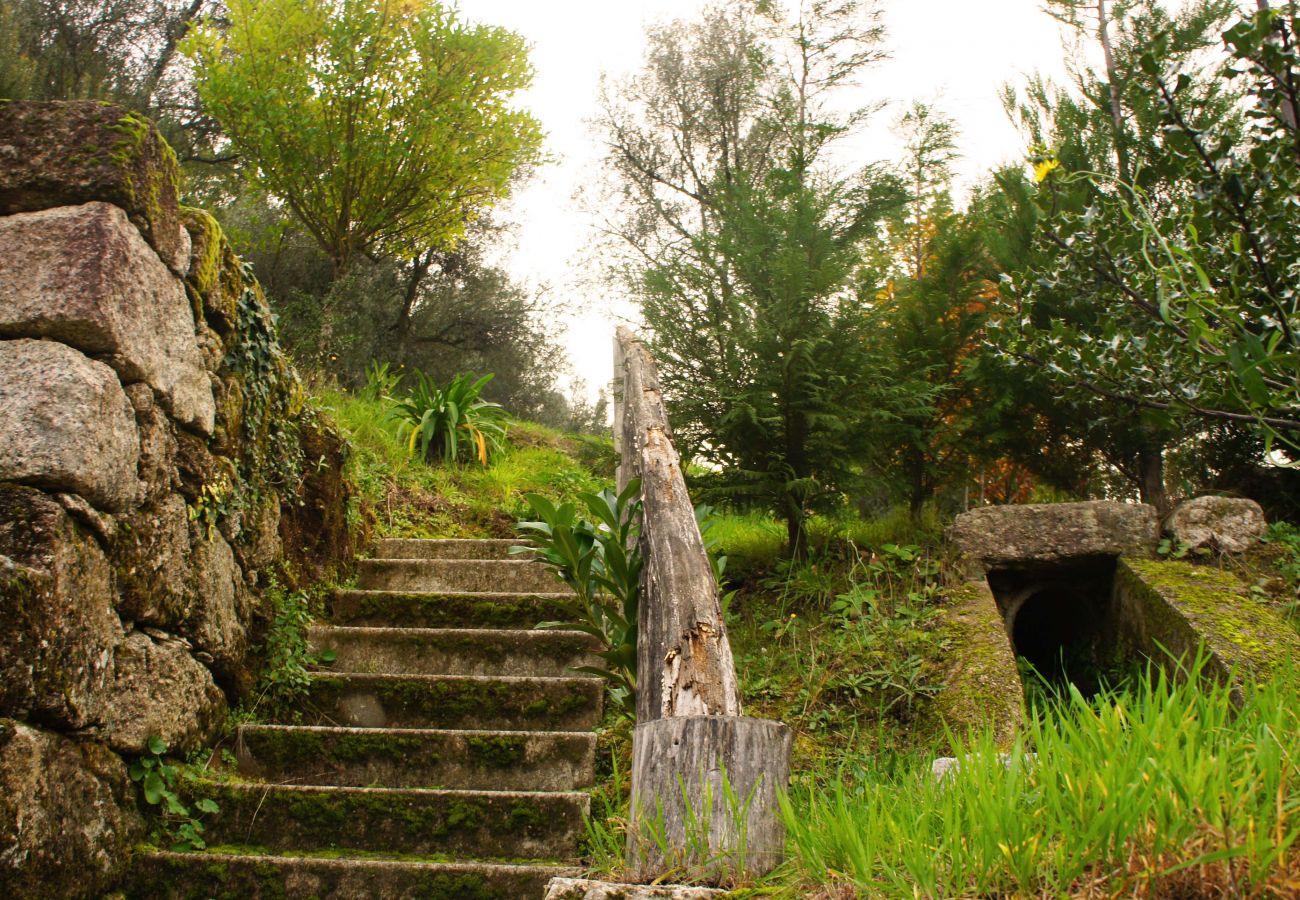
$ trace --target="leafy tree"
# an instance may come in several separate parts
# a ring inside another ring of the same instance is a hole
[[[1164,509],[1168,504],[1164,466],[1166,449],[1190,435],[1193,428],[1170,409],[1151,409],[1126,393],[1081,377],[1089,367],[1086,360],[1110,358],[1127,341],[1147,342],[1165,363],[1154,379],[1171,386],[1185,382],[1188,372],[1159,329],[1152,329],[1145,309],[1158,309],[1163,287],[1143,261],[1150,252],[1144,239],[1132,227],[1126,200],[1137,187],[1149,200],[1147,212],[1166,227],[1180,220],[1195,202],[1194,190],[1170,152],[1162,107],[1151,93],[1142,58],[1159,52],[1162,66],[1182,73],[1189,113],[1198,127],[1234,122],[1232,95],[1205,74],[1202,58],[1232,9],[1224,0],[1200,0],[1173,17],[1156,0],[1133,0],[1110,6],[1103,0],[1054,0],[1051,9],[1081,35],[1094,37],[1102,52],[1104,71],[1079,67],[1074,92],[1057,89],[1039,80],[1032,82],[1023,99],[1007,98],[1038,150],[1036,177],[1046,185],[1037,194],[1041,228],[1028,265],[1016,273],[1011,287],[1020,309],[1002,321],[1002,343],[1011,361],[1044,374],[1078,418],[1080,439],[1100,450],[1139,490],[1143,500]],[[1065,172],[1088,173],[1081,178],[1064,177]]]
[[[344,274],[359,258],[381,252],[412,259],[431,248],[449,248],[463,235],[468,223],[506,195],[518,170],[538,161],[541,135],[537,121],[509,104],[513,95],[532,81],[522,38],[506,29],[460,22],[453,10],[431,0],[231,0],[228,27],[210,23],[190,36],[187,47],[196,62],[200,96],[225,129],[254,182],[287,205],[331,260],[336,277]]]
[[[697,24],[677,23],[649,31],[646,67],[640,75],[605,95],[602,123],[610,148],[608,164],[618,187],[623,217],[611,228],[627,250],[621,273],[638,298],[653,340],[677,430],[687,449],[717,469],[722,486],[732,498],[765,504],[785,520],[792,554],[803,553],[803,524],[807,511],[836,501],[861,470],[856,464],[869,417],[886,417],[898,398],[869,350],[870,312],[851,289],[864,241],[873,235],[881,217],[903,199],[897,181],[874,167],[844,176],[826,160],[826,147],[864,118],[864,110],[836,116],[831,99],[879,55],[880,30],[873,5],[846,3],[805,5],[791,25],[773,4],[712,6]]]

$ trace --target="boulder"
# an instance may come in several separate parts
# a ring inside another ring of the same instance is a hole
[[[140,446],[139,475],[144,491],[143,502],[147,503],[155,501],[178,489],[181,481],[176,466],[177,444],[175,428],[157,403],[153,390],[145,383],[136,383],[126,387],[125,392],[134,411]]]
[[[185,207],[182,211],[182,220],[190,235],[192,248],[187,281],[199,299],[199,311],[209,324],[219,335],[228,336],[236,329],[238,318],[238,301],[243,289],[243,276],[239,261],[225,238],[220,226],[210,214],[202,210]]]
[[[173,270],[182,274],[189,268],[190,238],[181,222],[178,204],[179,165],[171,149],[148,120],[119,106],[94,101],[30,102],[0,100],[0,215],[101,201],[116,205],[125,211],[158,256]]]
[[[1267,523],[1261,506],[1255,500],[1214,496],[1203,496],[1180,504],[1165,522],[1165,529],[1174,540],[1193,549],[1207,548],[1227,553],[1242,553],[1257,543],[1267,530]]]
[[[129,850],[145,830],[124,761],[98,743],[73,740],[11,720],[0,719],[0,880],[5,896],[16,898],[102,897],[112,888]]]
[[[70,730],[83,729],[96,723],[113,677],[113,651],[124,633],[113,607],[114,593],[109,563],[96,542],[78,528],[61,505],[37,490],[14,485],[0,485],[0,713]]]
[[[115,678],[111,697],[104,707],[96,733],[113,749],[122,754],[139,754],[150,736],[160,737],[173,752],[183,753],[206,744],[224,719],[227,708],[224,696],[205,667],[191,656],[189,645],[180,639],[167,639],[159,632],[159,641],[137,630],[127,636],[115,650]]]
[[[142,624],[173,629],[189,617],[197,599],[192,586],[192,564],[189,558],[190,534],[187,506],[178,494],[166,494],[159,501],[143,507],[124,519],[111,549],[119,586],[118,611],[123,618]]]
[[[135,505],[141,492],[136,472],[140,451],[133,410],[112,369],[66,346],[49,341],[19,340],[0,342],[0,480],[15,481],[82,496],[104,510],[123,511]]]
[[[978,508],[957,516],[945,535],[962,554],[986,569],[1011,569],[1054,564],[1071,560],[1124,555],[1151,556],[1158,544],[1159,526],[1156,510],[1148,505],[1106,501],[1072,503],[993,506]]]
[[[248,666],[250,649],[248,632],[253,616],[253,599],[230,546],[219,532],[210,533],[198,523],[192,523],[189,555],[194,596],[191,616],[182,630],[200,652],[222,685],[237,695],[244,693],[252,687],[252,674]]]
[[[9,216],[0,220],[0,243],[6,250],[0,257],[0,336],[46,338],[63,342],[112,365],[124,383],[144,381],[153,386],[177,421],[207,436],[212,433],[215,410],[211,387],[195,337],[195,321],[182,282],[162,265],[121,209],[106,203],[94,202]]]

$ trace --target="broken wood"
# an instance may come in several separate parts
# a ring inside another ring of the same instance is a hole
[[[634,879],[648,881],[681,867],[694,877],[714,879],[764,873],[780,861],[785,834],[775,796],[788,782],[792,732],[781,723],[742,717],[739,689],[716,581],[686,487],[679,456],[673,444],[655,363],[646,346],[627,328],[619,328],[615,348],[615,442],[620,454],[619,492],[635,477],[641,480],[642,517],[640,543],[643,563],[638,622],[637,727],[634,734],[631,823],[628,832],[627,862]]]

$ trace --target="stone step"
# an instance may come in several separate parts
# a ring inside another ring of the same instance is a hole
[[[435,592],[563,592],[567,589],[550,570],[535,562],[524,560],[406,559],[371,559],[358,561],[358,587],[369,590]]]
[[[520,539],[380,539],[377,544],[375,558],[384,559],[427,559],[488,560],[527,559],[527,554],[510,554],[511,547],[526,546],[528,542]]]
[[[482,628],[489,627],[530,629],[542,622],[569,619],[563,604],[573,596],[561,593],[495,592],[432,592],[341,590],[334,595],[330,604],[330,619],[335,625],[354,626],[394,626],[418,628]]]
[[[303,707],[309,724],[380,728],[430,728],[549,731],[583,731],[592,729],[600,719],[603,695],[603,680],[592,677],[568,677],[546,678],[429,675],[314,674]]]
[[[556,630],[454,629],[316,626],[310,629],[309,636],[314,653],[331,650],[337,655],[329,667],[331,672],[397,674],[547,676],[569,675],[569,667],[598,664],[595,640],[582,632]]]
[[[579,874],[576,868],[550,865],[460,862],[448,863],[392,859],[322,858],[215,852],[211,850],[203,853],[181,854],[162,851],[140,852],[134,857],[125,890],[126,897],[165,900],[277,900],[288,897],[312,897],[324,900],[406,900],[410,898],[437,898],[441,900],[540,900],[550,878]]]
[[[185,794],[192,802],[205,798],[215,801],[221,810],[205,819],[205,836],[209,843],[251,845],[281,852],[332,850],[420,855],[443,854],[481,858],[569,860],[576,855],[591,797],[586,793],[443,790],[401,788],[301,786],[199,781],[186,785]]]
[[[535,791],[568,791],[591,786],[594,776],[595,733],[587,732],[466,731],[421,729],[388,729],[247,725],[239,728],[237,744],[240,770],[245,775],[272,782],[340,786],[435,787]]]

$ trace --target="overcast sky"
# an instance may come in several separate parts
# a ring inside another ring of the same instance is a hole
[[[600,142],[587,123],[594,116],[600,73],[616,78],[639,68],[644,53],[644,27],[649,23],[698,16],[703,0],[462,0],[460,12],[466,20],[502,25],[523,35],[530,43],[536,82],[519,100],[542,122],[552,163],[502,211],[504,219],[519,223],[514,245],[506,250],[505,265],[516,277],[533,286],[547,284],[572,312],[554,327],[566,330],[564,340],[574,368],[593,390],[610,380],[613,324],[608,294],[585,282],[581,256],[592,237],[593,223],[576,204],[573,194],[599,172]],[[893,121],[914,98],[934,103],[955,120],[961,132],[957,187],[971,184],[996,165],[1025,157],[1024,140],[1005,118],[998,96],[1003,83],[1018,83],[1035,70],[1058,78],[1063,75],[1061,36],[1057,23],[1041,11],[1041,0],[884,0],[889,58],[861,78],[861,102],[888,101],[892,106],[873,120],[849,150],[859,163],[896,158],[899,145],[891,130]]]

